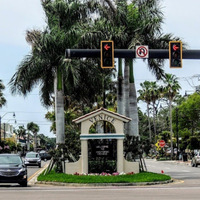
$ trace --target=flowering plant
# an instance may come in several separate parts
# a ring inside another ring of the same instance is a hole
[[[135,172],[131,172],[127,173],[127,175],[133,175],[134,173]]]
[[[114,176],[120,175],[120,173],[119,172],[115,172],[111,174]]]
[[[0,152],[3,153],[10,153],[10,149],[9,145],[3,142],[0,144]]]
[[[8,145],[6,145],[5,144],[4,149],[10,149]]]
[[[100,173],[91,173],[87,174],[85,173],[81,173],[75,172],[74,175],[83,176],[81,175],[95,176],[111,176],[126,175],[132,175],[136,173],[132,172],[126,173],[123,172],[119,173],[120,172],[115,172],[111,174],[109,173],[103,172],[99,174]]]

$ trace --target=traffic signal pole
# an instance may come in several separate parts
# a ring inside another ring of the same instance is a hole
[[[65,54],[66,58],[82,57],[89,58],[94,58],[99,57],[100,59],[100,49],[66,49],[66,50]],[[169,59],[169,50],[167,49],[149,49],[149,58],[156,59],[156,58],[161,59]],[[136,58],[135,53],[136,55],[136,50],[119,49],[115,49],[114,52],[114,57],[117,58]],[[200,50],[183,50],[182,60],[183,59],[200,59]]]

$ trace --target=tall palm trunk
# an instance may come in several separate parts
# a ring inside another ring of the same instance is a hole
[[[60,67],[58,67],[57,70],[54,84],[55,96],[55,106],[56,124],[56,144],[64,144],[65,142],[65,133],[64,126],[65,128],[64,117],[64,102],[63,85],[63,80],[62,73]]]
[[[154,129],[155,143],[156,143],[157,129],[156,119],[157,117],[156,111],[155,102],[153,102],[153,121]]]
[[[138,116],[137,103],[137,97],[135,85],[133,71],[133,60],[129,60],[130,76],[130,80],[129,78],[130,83],[129,88],[129,97],[130,101],[129,108],[129,117],[133,120],[129,122],[129,135],[137,137],[139,136],[138,122],[139,122]]]
[[[124,105],[125,113],[124,111],[125,116],[129,117],[129,101],[130,103],[129,98],[129,62],[126,58],[125,62],[124,73]],[[125,125],[125,134],[128,134],[129,136],[129,125],[127,122]]]
[[[118,60],[118,84],[117,99],[117,112],[120,114],[124,115],[124,103],[123,99],[124,95],[123,97],[124,87],[124,83],[122,71],[122,60],[120,57]]]
[[[169,107],[170,121],[170,133],[171,147],[171,159],[173,159],[173,139],[172,124],[172,101],[170,98],[169,103]]]
[[[152,138],[151,129],[150,116],[149,107],[149,103],[147,103],[147,108],[148,122],[149,134],[149,138],[150,144],[152,142]]]

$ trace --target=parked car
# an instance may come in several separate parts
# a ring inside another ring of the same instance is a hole
[[[27,169],[23,162],[21,158],[18,154],[0,154],[0,183],[17,183],[24,187],[28,186],[27,185]]]
[[[191,166],[194,167],[198,167],[199,164],[200,166],[200,152],[196,152],[194,155],[194,156],[191,161]]]
[[[51,159],[51,155],[45,151],[43,150],[39,152],[39,154],[41,158],[41,160],[45,160],[43,161],[50,160]]]
[[[26,166],[39,166],[37,167],[41,168],[41,159],[39,153],[33,152],[28,152],[25,157],[25,161],[24,161]]]

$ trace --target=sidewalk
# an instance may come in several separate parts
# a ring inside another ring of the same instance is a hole
[[[167,160],[162,162],[168,162],[176,164],[185,165],[186,165],[190,166],[191,164],[191,160],[186,161],[178,160]],[[159,160],[158,162],[160,162]]]
[[[179,161],[175,161],[179,164],[191,165],[191,160],[186,161],[178,160]]]

